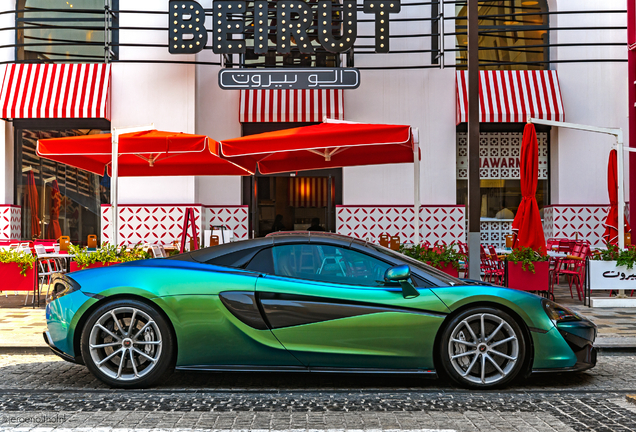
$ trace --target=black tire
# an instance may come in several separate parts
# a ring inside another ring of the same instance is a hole
[[[111,387],[124,388],[143,388],[151,386],[173,371],[174,365],[175,342],[169,325],[164,317],[153,307],[141,301],[129,299],[121,299],[106,303],[91,313],[82,331],[81,340],[81,351],[84,362],[92,374]],[[131,320],[135,320],[131,328]],[[112,316],[116,317],[118,325]]]
[[[443,369],[453,381],[463,387],[473,389],[488,389],[502,387],[513,381],[523,369],[527,361],[526,357],[527,349],[523,331],[515,319],[505,312],[493,307],[475,307],[463,311],[452,319],[444,328],[439,344],[441,365]],[[485,338],[483,337],[481,329],[482,317],[484,322]]]

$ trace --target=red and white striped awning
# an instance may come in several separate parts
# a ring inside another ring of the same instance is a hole
[[[11,64],[6,67],[0,95],[0,118],[11,119],[65,118],[101,118],[110,120],[110,64]]]
[[[506,123],[510,122],[525,123],[528,116],[544,120],[565,121],[565,116],[558,79],[557,72],[552,70],[540,71],[512,71],[488,70],[480,72],[480,122],[495,122]],[[457,98],[457,124],[468,121],[468,88],[467,71],[458,71],[456,80]]]
[[[324,117],[332,119],[344,120],[344,103],[343,90],[240,90],[240,110],[239,119],[240,123],[249,122],[322,122]]]

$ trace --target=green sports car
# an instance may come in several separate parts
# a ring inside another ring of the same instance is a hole
[[[406,373],[433,376],[443,374],[462,386],[483,389],[506,385],[517,376],[526,376],[532,372],[579,371],[593,367],[596,362],[595,324],[556,303],[525,292],[453,278],[427,265],[380,246],[342,235],[294,232],[221,245],[162,259],[145,260],[61,275],[54,279],[47,297],[45,340],[54,352],[68,361],[83,364],[98,378],[113,387],[134,388],[151,386],[172,370],[203,371],[248,371]]]

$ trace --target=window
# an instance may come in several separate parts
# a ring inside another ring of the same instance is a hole
[[[73,244],[85,245],[87,236],[92,234],[100,236],[100,205],[109,203],[110,187],[110,178],[101,176],[37,156],[36,151],[37,140],[41,139],[99,133],[99,130],[36,130],[16,129],[16,168],[15,180],[16,203],[22,210],[22,238],[30,240],[35,239],[58,239],[61,235],[68,236]]]
[[[17,62],[54,62],[59,61],[90,62],[104,62],[106,58],[111,59],[116,56],[117,32],[105,29],[106,22],[112,28],[118,25],[115,15],[107,14],[104,0],[16,0],[16,43],[17,47],[16,58]],[[111,10],[118,10],[118,0],[105,1]]]
[[[485,2],[479,6],[479,58],[481,69],[530,70],[547,69],[548,52],[548,8],[545,0],[496,0]],[[458,48],[457,65],[465,68],[467,64],[467,37],[465,33],[467,29],[467,6],[457,6],[457,44]]]
[[[383,285],[384,274],[391,265],[359,252],[328,245],[314,245],[299,244],[278,246],[273,248],[274,271],[276,275],[332,283],[378,287]]]

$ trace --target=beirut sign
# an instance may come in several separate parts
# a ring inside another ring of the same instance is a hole
[[[265,55],[268,51],[268,41],[274,41],[276,53],[282,55],[291,53],[293,47],[302,54],[315,54],[316,48],[315,41],[325,50],[332,53],[342,53],[352,49],[357,37],[357,0],[343,0],[341,4],[335,4],[330,0],[316,0],[312,3],[299,0],[281,0],[277,1],[257,0],[250,2],[239,0],[218,0],[212,2],[212,10],[207,10],[208,16],[212,16],[212,29],[210,38],[205,26],[206,11],[199,2],[192,0],[170,0],[169,5],[169,53],[174,54],[194,54],[203,50],[209,43],[215,54],[245,54],[249,45],[255,55]],[[400,0],[363,0],[363,12],[374,16],[375,28],[375,51],[379,53],[389,52],[389,15],[399,13],[401,9]],[[336,82],[343,81],[343,86],[334,85],[330,88],[352,88],[350,84],[354,78],[350,71],[355,69],[321,68],[322,72],[335,73]],[[297,82],[290,88],[311,88],[312,81],[324,81],[306,70],[298,74],[302,82]],[[242,82],[247,75],[249,82],[264,82],[264,75],[251,73],[236,80]],[[224,83],[225,79],[219,75],[219,83]],[[275,77],[273,81],[278,81],[280,77]],[[358,78],[356,70],[356,83]]]

